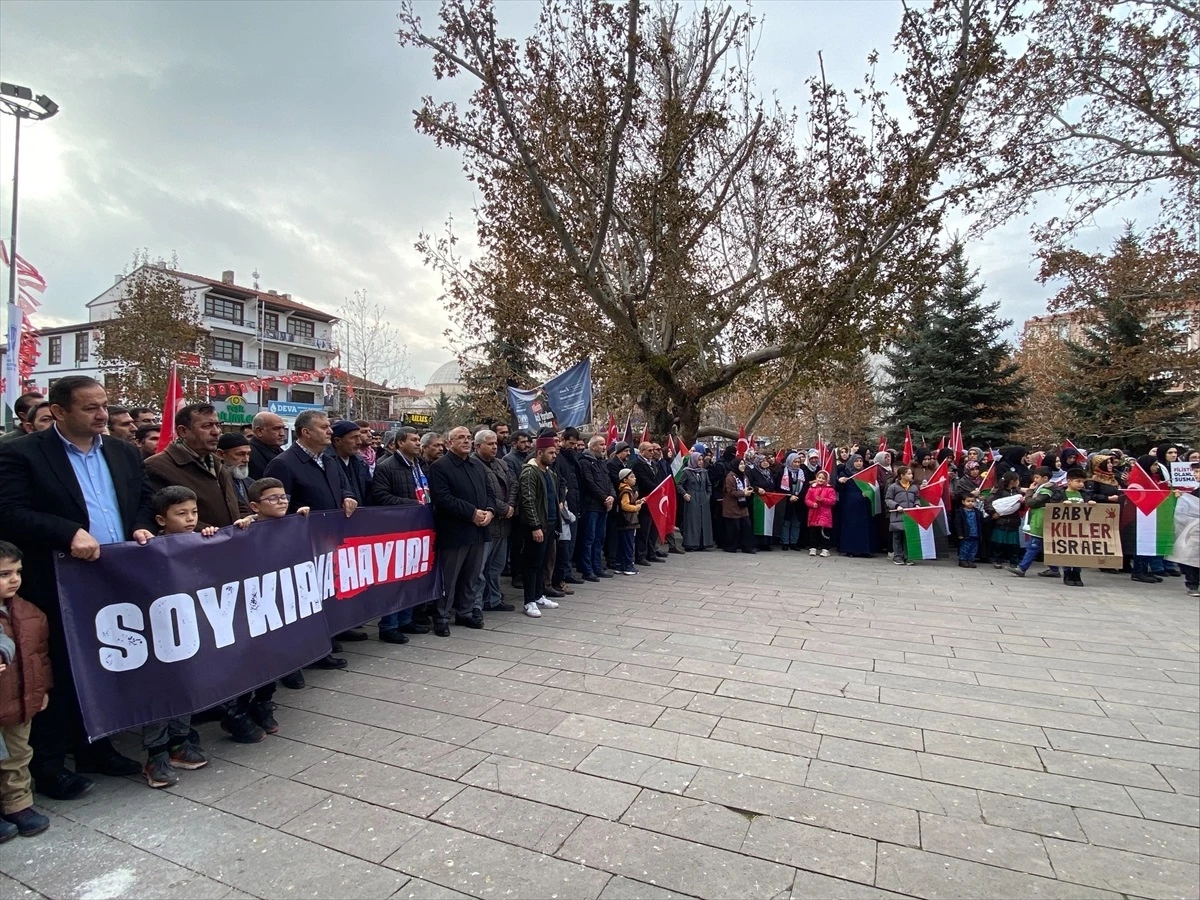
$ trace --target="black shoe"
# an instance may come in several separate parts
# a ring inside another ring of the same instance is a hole
[[[963,568],[970,568],[970,564],[964,560],[958,560],[958,567]]]
[[[1182,572],[1177,570],[1165,570],[1165,568],[1161,574],[1168,577],[1182,577]]]
[[[1152,584],[1156,582],[1152,576],[1147,574],[1139,574],[1131,575],[1131,581]]]
[[[434,625],[434,634],[439,637],[448,637],[451,635],[449,624],[445,622],[439,622]]]
[[[395,644],[405,644],[409,642],[408,636],[398,629],[396,630],[383,630],[379,631],[379,637],[380,641]]]
[[[18,836],[19,832],[18,827],[0,818],[0,844],[4,843]]]
[[[1113,568],[1102,568],[1098,571],[1104,574],[1114,574],[1118,575],[1121,574],[1121,570]]]
[[[279,726],[273,714],[277,705],[268,700],[252,701],[249,708],[249,713],[254,722],[268,734],[276,734],[279,730]]]
[[[656,551],[654,555],[657,560],[667,560],[669,554],[660,551]]]
[[[368,640],[368,633],[357,630],[349,630],[335,635],[336,639],[347,642],[355,642]]]
[[[635,558],[634,562],[635,566],[645,566],[649,564],[648,559],[644,558]]]
[[[106,738],[87,749],[75,754],[76,772],[80,774],[100,774],[112,777],[124,777],[141,773],[142,765],[118,752]]]
[[[583,579],[575,577],[574,575],[569,575],[564,578],[564,583],[572,585],[580,585],[584,583]]]
[[[298,690],[305,687],[305,679],[302,671],[297,671],[284,676],[279,679],[280,683],[285,687],[294,690]]]
[[[4,821],[16,827],[20,837],[31,837],[46,831],[50,825],[49,818],[30,807],[28,807],[18,812],[4,815]]]
[[[1051,578],[1058,577],[1060,573],[1049,568],[1047,568],[1037,573],[1039,577],[1047,577]]]
[[[1149,576],[1153,579],[1154,583],[1161,583],[1164,579],[1158,575],[1153,573]]]
[[[227,733],[234,742],[248,744],[261,742],[266,737],[266,731],[255,722],[247,712],[235,715],[228,715],[221,721],[221,729]]]
[[[454,624],[474,629],[483,629],[485,625],[482,615],[468,616],[463,616],[455,615]]]
[[[783,551],[789,551],[792,549],[790,545],[786,544],[781,544],[780,549]]]
[[[426,634],[431,631],[431,627],[414,622],[399,626],[399,631],[408,634]]]
[[[610,571],[606,570],[602,570],[601,572],[597,573],[598,577],[606,579],[609,578],[613,578],[614,574]]]
[[[514,589],[523,589],[523,580],[517,576],[512,579],[512,584]]]
[[[38,793],[55,800],[69,801],[81,797],[94,787],[94,781],[84,776],[71,772],[64,767],[54,774],[48,777],[40,777],[35,779],[35,789]]]
[[[544,596],[555,599],[562,598],[566,596],[565,592],[559,590],[553,587],[547,586],[544,592]]]
[[[671,547],[668,552],[668,554],[673,554],[682,555],[689,551],[685,549],[680,549],[675,547]]]
[[[331,653],[339,653],[343,652],[343,647],[340,641],[335,640],[331,640]]]
[[[1075,576],[1071,582],[1071,586],[1083,587],[1085,586],[1082,581],[1080,576]]]
[[[500,612],[509,612],[515,610],[515,606],[506,602],[502,602],[492,607],[485,607],[485,612],[497,611]]]
[[[308,668],[328,670],[338,670],[346,668],[348,662],[343,658],[336,657],[328,655],[307,666]]]
[[[586,574],[582,577],[585,582],[590,582],[597,583],[601,580],[598,576],[590,574]]]

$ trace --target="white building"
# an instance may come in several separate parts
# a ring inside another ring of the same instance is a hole
[[[336,316],[294,301],[290,295],[235,285],[233,271],[224,271],[220,281],[182,272],[173,272],[202,315],[202,323],[211,335],[207,345],[214,385],[233,385],[258,380],[265,382],[260,391],[239,392],[236,387],[227,387],[225,395],[210,398],[225,424],[244,424],[271,400],[320,404],[323,400],[320,376],[290,385],[272,379],[285,373],[318,372],[331,366],[336,355],[332,331]],[[32,378],[43,391],[64,374],[84,374],[106,381],[94,351],[104,322],[116,316],[117,305],[124,292],[127,275],[87,304],[89,321],[81,324],[40,329],[40,355]]]

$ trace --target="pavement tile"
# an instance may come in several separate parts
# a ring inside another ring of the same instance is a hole
[[[481,763],[461,778],[464,783],[541,803],[545,803],[589,815],[617,819],[633,801],[639,791],[637,787],[612,782],[579,772],[572,772],[530,761],[494,756]]]
[[[1115,784],[1123,784],[1157,790],[1171,790],[1169,784],[1154,766],[1144,763],[1100,757],[1077,753],[1040,748],[1038,752],[1046,772]]]
[[[720,805],[651,790],[643,790],[620,819],[622,823],[658,833],[670,835],[734,851],[741,849],[753,817]]]
[[[853,740],[886,745],[914,750],[925,749],[921,729],[887,724],[867,719],[854,718],[821,713],[816,716],[813,730],[817,733]]]
[[[1042,876],[1054,877],[1055,873],[1050,864],[1042,838],[1030,833],[921,812],[921,848],[930,852]]]
[[[502,842],[435,823],[430,823],[394,853],[385,863],[421,879],[479,898],[509,897],[524,898],[568,897],[589,900],[598,897],[609,877],[606,873]]]
[[[613,876],[601,893],[599,900],[675,900],[686,896],[657,886],[636,881],[620,876]]]
[[[554,807],[495,792],[469,787],[439,809],[431,818],[446,825],[542,853],[553,854],[568,836],[584,820],[582,815]]]
[[[448,780],[426,775],[403,768],[340,754],[336,754],[298,774],[295,780],[311,786],[419,816],[427,816],[462,790],[462,785]]]
[[[1164,743],[1156,743],[1141,739],[1122,739],[1047,728],[1046,734],[1053,749],[1159,765],[1165,765],[1194,770],[1200,769],[1200,750]]]
[[[1174,791],[1193,796],[1200,796],[1200,771],[1159,765],[1155,767],[1159,772],[1169,783]]]
[[[328,799],[294,817],[282,827],[283,831],[312,842],[376,863],[382,862],[427,825],[424,820],[385,807],[339,795],[330,795]]]
[[[469,744],[470,749],[524,759],[531,759],[547,764],[569,769],[573,768],[594,749],[594,744],[562,737],[502,725],[498,725]]]
[[[714,739],[809,758],[815,757],[821,742],[821,736],[809,732],[746,721],[733,718],[720,718],[710,736]]]
[[[711,695],[701,693],[695,695],[687,705],[688,710],[719,716],[725,718],[781,727],[799,731],[811,732],[817,715],[809,711],[728,697]]]
[[[766,816],[757,816],[751,821],[749,831],[741,848],[744,853],[834,877],[873,885],[875,875],[876,841],[822,828]]]
[[[698,897],[772,898],[791,887],[794,873],[791,868],[704,845],[589,817],[571,836],[558,853],[561,858]]]
[[[818,897],[822,900],[907,900],[906,896],[855,882],[847,881],[798,869],[789,897],[793,900],[813,900]]]
[[[297,782],[275,776],[267,775],[261,779],[213,803],[216,808],[271,827],[278,827],[298,815],[329,798],[329,793]]]
[[[909,808],[855,798],[836,793],[780,783],[708,769],[700,769],[687,788],[685,795],[740,809],[856,835],[919,846],[919,822],[917,813]]]
[[[1192,796],[1128,787],[1127,792],[1136,804],[1137,810],[1144,818],[1189,826],[1193,828],[1200,828],[1200,803]]]
[[[1076,816],[1086,835],[1088,843],[1148,855],[1174,859],[1193,864],[1200,864],[1200,847],[1195,830],[1182,826],[1134,817],[1122,816],[1089,810],[1075,810]]]
[[[1105,847],[1053,840],[1047,840],[1047,846],[1055,871],[1060,879],[1126,894],[1151,897],[1195,897],[1200,880],[1200,866],[1158,856],[1151,856]]]
[[[1071,840],[1086,841],[1086,836],[1080,826],[1074,811],[1068,806],[1031,799],[979,791],[978,795],[984,823],[1001,827]]]
[[[974,791],[965,788],[816,760],[811,764],[806,787],[897,805],[911,809],[977,820],[980,814],[979,804]]]
[[[955,757],[1006,766],[1042,770],[1043,762],[1036,749],[1027,745],[927,730],[924,734],[925,751],[932,754]]]
[[[817,758],[821,760],[901,775],[921,777],[921,767],[918,761],[918,755],[915,751],[873,743],[862,742],[826,735],[821,741]]]
[[[1120,900],[1121,895],[1088,887],[1016,872],[1006,869],[953,858],[905,847],[880,844],[877,859],[877,887],[930,900],[994,900],[998,898],[1042,897],[1069,900]]]
[[[472,900],[469,895],[417,878],[411,878],[397,893],[393,895],[392,900]]]
[[[678,709],[667,708],[654,723],[654,728],[700,737],[708,737],[719,720],[717,716]]]

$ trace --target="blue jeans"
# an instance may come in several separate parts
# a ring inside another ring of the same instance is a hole
[[[977,538],[963,538],[960,542],[958,550],[958,557],[961,562],[974,562],[978,555],[979,543],[979,539]]]
[[[795,546],[799,544],[801,532],[801,522],[800,518],[785,518],[783,522],[780,540],[781,544]]]
[[[603,554],[608,513],[603,510],[597,511],[589,510],[584,515],[581,521],[582,526],[580,539],[582,546],[580,557],[580,567],[584,575],[598,575],[603,569]]]
[[[1023,557],[1017,567],[1023,572],[1027,571],[1041,553],[1043,546],[1043,538],[1030,535],[1028,543]]]
[[[617,567],[621,571],[634,571],[634,554],[636,539],[636,529],[625,529],[619,533],[619,550],[620,554]]]
[[[381,618],[378,625],[380,632],[389,631],[393,631],[405,625],[411,624],[413,619],[413,610],[410,608],[399,612],[386,615]]]

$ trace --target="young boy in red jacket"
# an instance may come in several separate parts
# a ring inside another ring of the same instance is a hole
[[[29,838],[49,828],[49,818],[34,810],[29,765],[33,753],[28,740],[33,716],[47,707],[52,680],[49,658],[49,633],[46,617],[37,607],[17,595],[21,585],[22,553],[15,545],[0,541],[0,814],[0,843],[19,835]]]

